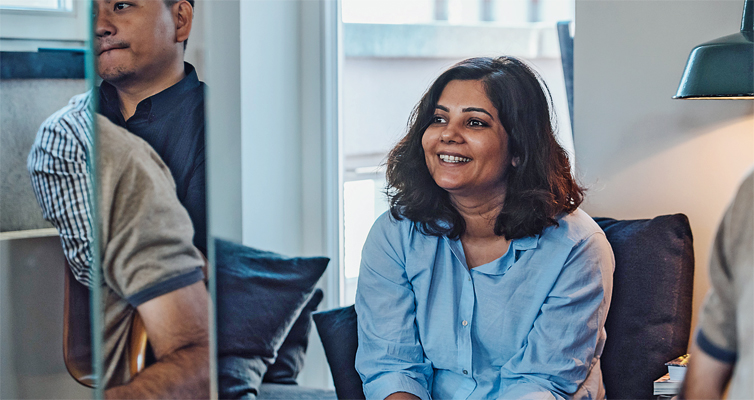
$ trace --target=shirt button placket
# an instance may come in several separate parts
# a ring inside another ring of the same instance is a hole
[[[463,338],[463,347],[462,352],[463,356],[459,360],[460,362],[461,372],[465,377],[470,375],[472,357],[471,336],[471,332],[469,318],[473,313],[475,300],[474,289],[471,275],[471,271],[469,271],[469,275],[463,285],[463,291],[459,317],[461,318],[461,335]]]

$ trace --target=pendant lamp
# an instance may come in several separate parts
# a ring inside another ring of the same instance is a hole
[[[754,99],[754,0],[745,0],[740,32],[698,45],[691,52],[674,99]]]

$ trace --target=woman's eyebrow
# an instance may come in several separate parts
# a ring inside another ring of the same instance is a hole
[[[489,117],[494,119],[494,118],[489,112],[482,108],[472,107],[462,108],[462,112],[481,112],[488,115]]]
[[[449,112],[449,109],[446,107],[438,104],[435,108],[438,109],[442,110],[446,112]]]

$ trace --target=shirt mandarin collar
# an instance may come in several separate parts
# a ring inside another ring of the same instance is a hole
[[[151,108],[150,113],[158,117],[165,114],[175,107],[176,99],[181,99],[185,93],[195,89],[201,85],[194,67],[190,64],[184,63],[186,76],[180,81],[174,85],[144,100],[151,100]]]
[[[170,87],[141,101],[137,106],[137,114],[145,112],[149,115],[153,115],[158,117],[165,114],[173,108],[175,104],[175,99],[180,99],[184,93],[195,89],[201,85],[195,69],[191,64],[184,62],[184,69],[186,76],[177,83]],[[120,114],[119,102],[117,92],[114,86],[103,80],[100,87],[100,92],[101,102],[108,108],[115,110]]]

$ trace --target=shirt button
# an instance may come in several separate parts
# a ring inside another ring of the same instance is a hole
[[[463,319],[462,324],[463,326],[467,326],[468,325],[468,321],[464,320]]]
[[[467,370],[463,370],[463,374],[466,375],[468,375],[468,371]]]

